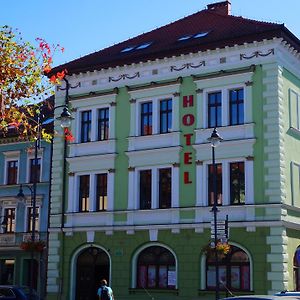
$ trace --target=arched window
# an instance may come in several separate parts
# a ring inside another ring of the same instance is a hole
[[[163,247],[159,246],[150,246],[142,251],[139,255],[137,261],[137,288],[145,288],[170,289],[174,289],[176,285],[176,266],[175,259],[172,253],[167,249]]]
[[[299,246],[296,251],[294,257],[294,263],[293,261],[294,269],[294,283],[295,289],[296,291],[300,291],[300,246]]]
[[[231,245],[230,251],[225,257],[220,257],[218,261],[219,267],[219,275],[220,289],[227,289],[234,291],[250,291],[250,264],[248,255],[241,249],[235,246]],[[215,273],[216,269],[215,258],[214,253],[210,255],[207,255],[206,262],[206,289],[210,290],[214,290],[216,286]]]

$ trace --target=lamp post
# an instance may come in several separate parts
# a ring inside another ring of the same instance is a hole
[[[215,127],[211,135],[207,140],[211,143],[212,151],[213,176],[213,191],[214,199],[212,208],[213,216],[214,228],[214,232],[215,264],[215,275],[216,285],[215,296],[216,300],[220,299],[219,298],[219,266],[218,255],[216,250],[217,242],[218,244],[217,229],[217,215],[218,211],[217,204],[217,176],[215,158],[215,149],[220,143],[223,139],[221,137],[218,133],[216,128]]]
[[[31,194],[32,216],[31,238],[31,242],[34,243],[36,238],[36,216],[37,218],[36,209],[36,202],[38,175],[37,169],[38,161],[38,152],[41,146],[41,137],[42,125],[40,121],[40,115],[38,115],[35,121],[37,126],[37,136],[34,141],[34,166],[35,166],[32,178],[32,185],[20,185],[19,194],[18,192],[17,199],[23,203],[26,199],[26,198],[23,192],[23,186],[29,189]],[[70,126],[72,117],[66,105],[59,105],[61,106],[53,107],[53,111],[58,108],[63,108],[61,115],[56,119],[60,120],[62,128],[66,128]],[[30,299],[33,299],[33,290],[34,268],[34,253],[32,249],[31,253],[30,272]]]

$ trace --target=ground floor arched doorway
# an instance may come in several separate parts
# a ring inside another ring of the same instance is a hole
[[[79,254],[77,259],[76,286],[76,300],[97,300],[97,295],[96,295],[101,279],[105,278],[109,281],[110,262],[108,254],[103,250],[99,248],[91,246],[85,249]]]

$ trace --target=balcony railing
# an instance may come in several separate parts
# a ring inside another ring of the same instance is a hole
[[[19,247],[22,242],[26,241],[31,240],[31,234],[30,232],[18,233],[20,232],[16,233],[8,233],[0,234],[0,249],[2,249],[6,247]],[[42,240],[46,242],[47,238],[47,232],[36,232],[35,235],[35,241]]]

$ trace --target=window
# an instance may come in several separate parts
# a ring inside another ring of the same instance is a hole
[[[32,232],[33,230],[33,218],[34,220],[33,211],[33,207],[28,207],[27,224],[27,232]],[[39,209],[40,208],[36,207],[35,212],[35,231],[38,231],[39,229]]]
[[[213,206],[214,202],[214,169],[212,164],[208,166],[208,202],[210,206]],[[217,196],[217,205],[222,205],[222,200],[223,196],[222,189],[222,164],[216,164],[216,176]]]
[[[3,285],[12,285],[14,282],[14,275],[15,259],[9,258],[11,259],[0,259],[0,277],[1,281],[0,284]]]
[[[151,42],[146,42],[148,43],[144,43],[136,47],[136,50],[139,50],[147,48],[153,43]]]
[[[103,108],[98,110],[98,140],[102,141],[103,140],[108,140],[109,132],[109,108]]]
[[[231,204],[245,204],[245,177],[244,162],[233,162],[235,163],[230,163],[230,200]]]
[[[229,253],[224,257],[220,257],[218,262],[219,264],[219,278],[220,282],[224,282],[224,285],[220,284],[220,288],[225,290],[225,286],[232,291],[250,291],[250,264],[248,255],[241,249],[235,246],[231,245],[231,249]],[[215,290],[216,285],[215,262],[214,252],[213,255],[208,255],[206,259],[206,289],[211,290]]]
[[[293,162],[291,162],[291,190],[292,198],[291,205],[295,206],[300,207],[300,164]]]
[[[143,170],[139,172],[140,176],[140,209],[151,209],[152,191],[152,183],[151,185],[152,179],[152,174],[151,170]]]
[[[14,233],[15,231],[15,225],[16,227],[15,220],[15,208],[5,208],[4,212],[4,216],[7,223],[7,226],[5,230],[4,229],[4,233]]]
[[[163,289],[174,289],[176,285],[176,270],[175,259],[172,253],[167,249],[163,247],[159,246],[150,246],[142,251],[139,255],[137,263],[137,288],[145,288],[152,289],[150,288]]]
[[[90,142],[91,140],[91,110],[87,111],[83,111],[81,114],[81,141],[82,143],[86,142]]]
[[[7,161],[7,183],[8,185],[17,184],[18,180],[18,160],[9,160],[11,161]]]
[[[152,102],[141,103],[141,135],[151,135],[152,133]]]
[[[96,209],[98,211],[102,211],[107,210],[107,175],[106,173],[104,174],[97,174],[97,187],[96,189],[97,193],[96,198],[97,196]]]
[[[208,126],[209,128],[220,127],[222,124],[222,95],[221,91],[219,91],[217,92],[209,93],[208,96]]]
[[[90,180],[90,176],[88,175],[83,175],[79,177],[79,212],[88,212],[89,210],[89,198]]]
[[[41,162],[41,158],[39,158],[37,159],[37,163],[35,166],[35,159],[30,159],[30,166],[29,182],[32,183],[33,183],[35,178],[36,178],[36,182],[40,182]],[[37,177],[34,177],[35,176]]]
[[[172,126],[172,99],[165,99],[160,101],[160,133],[166,133],[171,132]]]
[[[296,251],[294,255],[293,265],[294,275],[294,287],[296,291],[300,291],[300,246],[299,246]]]
[[[289,105],[290,123],[290,127],[295,129],[300,130],[300,105],[299,100],[300,102],[300,97],[298,93],[297,92],[290,89],[289,92]]]
[[[229,124],[232,125],[236,125],[243,124],[244,122],[244,91],[241,87],[240,89],[233,89],[229,91],[229,98],[230,120]]]
[[[170,208],[171,206],[171,168],[166,168],[162,169],[159,169],[159,208]]]

